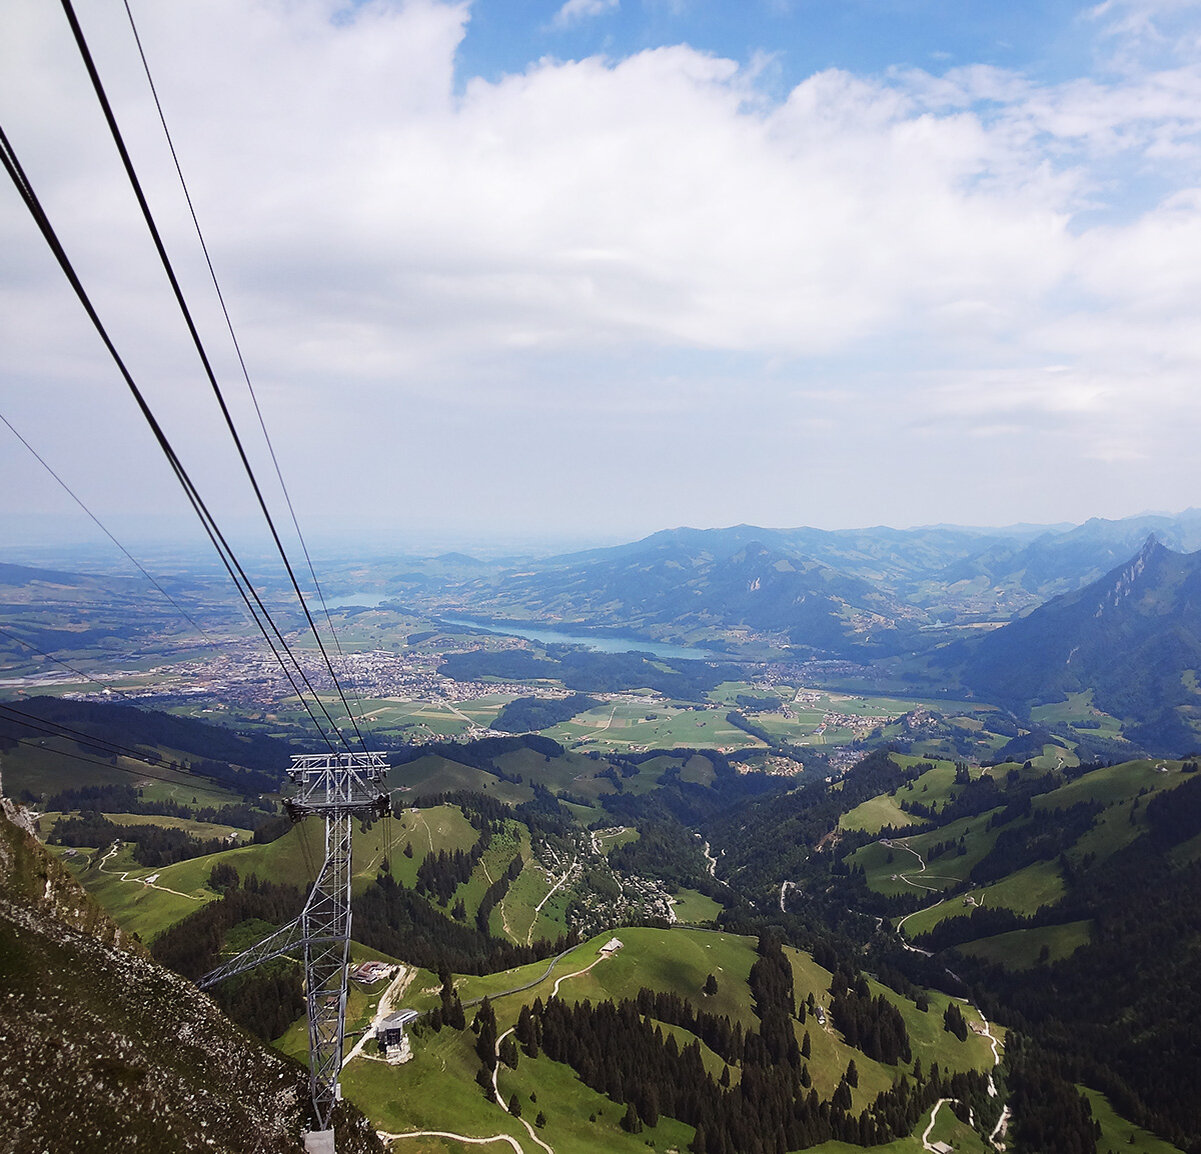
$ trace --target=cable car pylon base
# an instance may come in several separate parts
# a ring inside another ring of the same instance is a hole
[[[339,1084],[345,1023],[348,951],[351,925],[351,876],[352,820],[387,816],[391,804],[384,782],[388,766],[381,753],[332,753],[294,756],[288,773],[296,790],[284,804],[294,823],[314,814],[325,819],[325,857],[300,916],[205,976],[197,984],[202,990],[274,958],[303,950],[309,1041],[310,1090],[318,1127],[325,1132],[330,1128],[333,1109],[340,1096]]]

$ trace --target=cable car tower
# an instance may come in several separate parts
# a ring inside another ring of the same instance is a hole
[[[380,753],[331,753],[294,756],[288,773],[296,789],[284,806],[294,823],[314,814],[325,819],[325,858],[300,916],[205,976],[198,984],[202,990],[271,959],[303,949],[309,1041],[310,1091],[319,1128],[330,1132],[333,1107],[340,1097],[339,1078],[342,1060],[347,990],[347,965],[351,923],[351,880],[352,818],[385,817],[390,810],[390,798],[383,784],[388,766]],[[327,1149],[333,1150],[331,1131]]]

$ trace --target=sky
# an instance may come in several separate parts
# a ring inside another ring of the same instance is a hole
[[[1200,505],[1196,459],[1201,401],[1201,3],[1190,0],[1013,0],[370,0],[130,0],[177,152],[294,506],[313,538],[369,543],[630,539],[674,525],[856,526],[1080,521]],[[2,0],[0,122],[140,387],[223,523],[254,533],[251,496],[117,159],[61,10],[40,0]],[[110,529],[124,535],[200,539],[185,504],[126,389],[11,185],[0,186],[0,411]],[[212,361],[277,515],[287,517],[121,5],[77,0],[79,17]],[[0,531],[9,543],[89,532],[71,500],[9,431],[0,425]]]

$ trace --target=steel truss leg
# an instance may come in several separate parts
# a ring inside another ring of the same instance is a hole
[[[339,1097],[338,1079],[341,1067],[347,992],[347,966],[351,916],[351,817],[344,814],[326,817],[325,861],[302,915],[309,1036],[311,1094],[320,1126],[328,1129],[334,1105]]]

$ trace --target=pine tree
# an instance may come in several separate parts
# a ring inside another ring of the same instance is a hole
[[[851,1108],[852,1102],[851,1090],[844,1077],[840,1082],[833,1095],[831,1101],[833,1107],[843,1111],[847,1111]]]
[[[485,1068],[491,1071],[496,1066],[496,1052],[497,1030],[495,1014],[489,998],[485,996],[479,1006],[472,1026],[479,1031],[476,1046],[477,1053]]]

